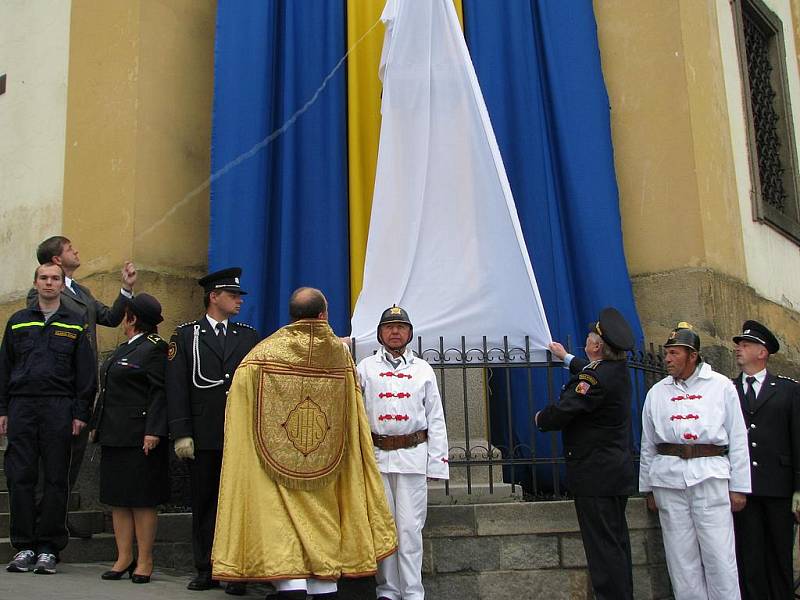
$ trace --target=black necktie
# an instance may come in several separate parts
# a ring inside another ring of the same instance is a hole
[[[747,376],[746,381],[748,386],[745,395],[747,402],[749,410],[752,411],[755,409],[756,399],[756,394],[753,385],[757,379],[752,376]]]

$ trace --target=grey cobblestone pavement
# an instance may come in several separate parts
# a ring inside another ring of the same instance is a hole
[[[184,573],[166,572],[156,569],[149,584],[132,584],[129,579],[114,581],[102,581],[99,576],[109,568],[110,564],[97,563],[77,564],[68,564],[60,563],[56,575],[38,575],[31,573],[8,573],[3,566],[0,572],[0,600],[182,600],[186,599],[199,600],[229,600],[238,596],[225,595],[222,587],[202,592],[190,591],[185,588],[191,576]],[[263,585],[251,585],[247,594],[242,598],[263,599],[270,588]]]

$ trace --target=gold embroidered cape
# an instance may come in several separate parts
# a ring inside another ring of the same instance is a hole
[[[255,346],[236,371],[227,402],[223,459],[214,544],[212,554],[213,578],[224,580],[260,580],[306,578],[328,579],[369,576],[376,572],[377,561],[394,552],[397,546],[395,525],[386,501],[382,480],[376,465],[370,431],[353,362],[350,354],[324,320],[309,319],[289,324]]]

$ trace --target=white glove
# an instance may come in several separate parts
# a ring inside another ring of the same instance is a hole
[[[800,512],[800,492],[794,492],[792,498],[792,512],[796,513]]]
[[[194,450],[194,442],[192,437],[187,436],[176,439],[174,443],[174,450],[179,459],[195,459]]]

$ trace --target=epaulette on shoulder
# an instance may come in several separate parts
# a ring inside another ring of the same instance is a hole
[[[149,341],[154,344],[158,345],[160,343],[165,341],[158,335],[156,334],[149,334],[147,337],[148,341]]]
[[[594,360],[596,361],[592,361],[586,365],[583,369],[584,370],[592,370],[596,369],[598,365],[603,361],[601,360]]]
[[[197,323],[196,319],[195,321],[191,321],[182,323],[176,326],[176,330],[180,329],[186,326],[193,325]]]
[[[790,381],[796,384],[800,383],[796,380],[790,377],[781,375],[776,376],[780,379],[782,379]]]
[[[237,327],[241,327],[255,331],[257,331],[255,328],[248,324],[240,322],[234,322],[233,324],[237,326]]]

